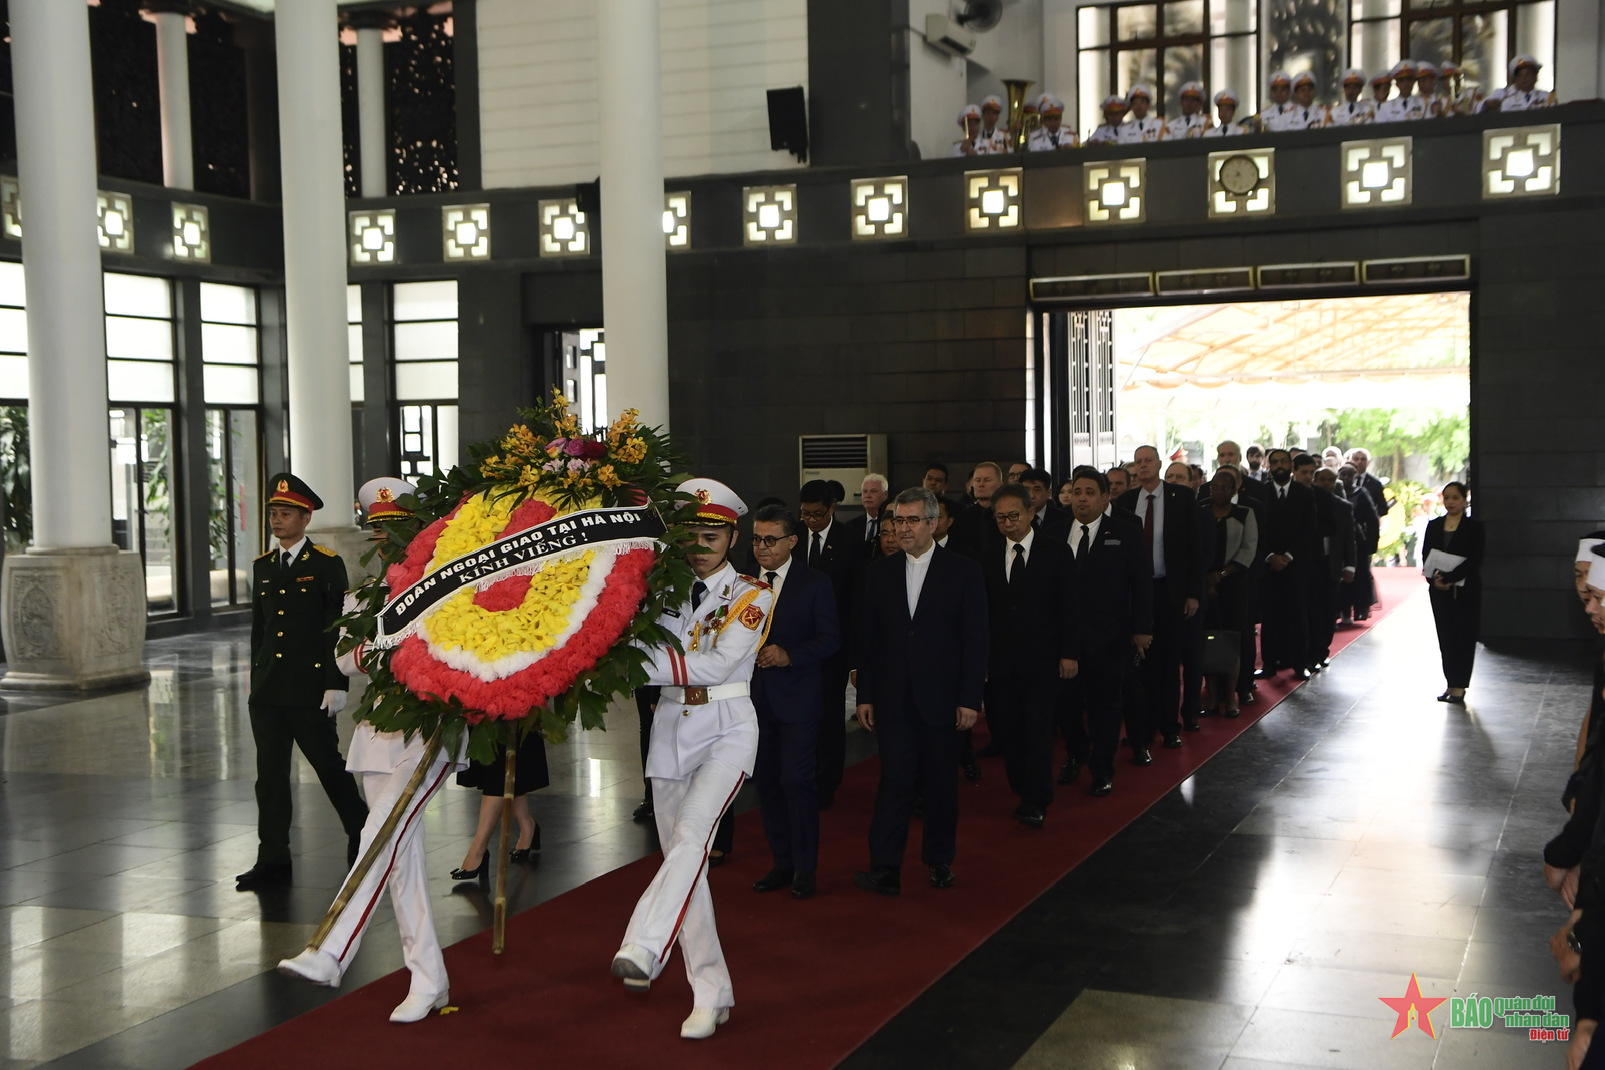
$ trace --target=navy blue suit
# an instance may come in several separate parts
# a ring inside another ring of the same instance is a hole
[[[1127,732],[1135,744],[1148,747],[1156,734],[1169,738],[1181,732],[1181,672],[1183,649],[1190,635],[1201,643],[1202,632],[1191,632],[1183,610],[1186,598],[1203,600],[1202,554],[1199,543],[1200,518],[1195,492],[1186,486],[1161,482],[1151,491],[1138,485],[1121,496],[1117,502],[1135,514],[1141,535],[1151,493],[1163,507],[1163,536],[1161,544],[1152,548],[1153,641],[1138,670],[1143,693],[1137,706],[1142,716]],[[1189,710],[1189,717],[1196,714],[1196,705]]]
[[[905,552],[871,561],[866,568],[855,659],[859,703],[872,705],[881,761],[881,774],[870,834],[871,863],[874,868],[900,868],[916,790],[924,791],[923,862],[931,866],[953,862],[956,831],[958,761],[962,736],[955,726],[957,708],[981,709],[988,659],[988,608],[981,566],[957,552],[934,546],[914,615],[909,616]]]
[[[800,525],[792,556],[793,563],[802,563],[828,577],[831,584],[838,617],[838,633],[842,638],[842,644],[835,653],[826,658],[821,667],[820,716],[816,722],[818,729],[816,764],[817,790],[827,806],[840,785],[844,773],[846,744],[846,709],[845,696],[850,666],[845,640],[849,630],[851,595],[855,571],[863,561],[862,547],[844,522],[833,519],[826,536],[821,539],[817,560],[812,549],[814,533]]]
[[[775,868],[810,873],[818,866],[818,799],[815,767],[821,711],[821,667],[840,649],[841,639],[834,593],[828,577],[793,558],[786,571],[773,610],[766,646],[779,646],[791,660],[788,666],[754,669],[753,698],[759,722],[759,742],[754,773],[765,834],[772,851]]]

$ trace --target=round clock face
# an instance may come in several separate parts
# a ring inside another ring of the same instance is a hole
[[[1250,156],[1240,154],[1231,157],[1222,162],[1218,175],[1221,186],[1229,193],[1240,196],[1250,193],[1261,183],[1260,174],[1256,163]]]

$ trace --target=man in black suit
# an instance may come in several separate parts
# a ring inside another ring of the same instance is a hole
[[[933,888],[952,887],[957,813],[957,772],[961,732],[974,725],[982,701],[987,665],[988,627],[985,585],[979,564],[934,544],[936,497],[923,488],[903,491],[895,499],[893,520],[901,551],[868,564],[857,631],[858,721],[877,736],[881,761],[880,780],[870,832],[871,869],[854,875],[857,887],[890,896],[900,892],[900,871],[916,789],[923,794],[922,856]]]
[[[990,503],[993,492],[1004,483],[1003,468],[995,462],[984,461],[976,465],[972,473],[970,488],[975,501],[961,510],[954,519],[950,534],[950,548],[978,562],[983,546],[998,539],[996,527],[991,517]]]
[[[889,484],[886,476],[878,473],[868,473],[861,482],[861,501],[864,512],[862,516],[843,522],[841,527],[859,547],[861,560],[867,561],[879,555],[878,545],[880,514],[888,496]]]
[[[1041,468],[1031,468],[1023,475],[1019,483],[1028,492],[1033,513],[1032,522],[1033,528],[1040,531],[1063,523],[1066,512],[1055,500],[1055,488],[1051,474]]]
[[[847,636],[854,570],[862,561],[860,548],[835,520],[836,496],[830,484],[822,480],[810,480],[799,490],[800,514],[804,530],[792,551],[793,557],[829,577],[838,614],[838,633]],[[845,762],[846,736],[845,697],[849,667],[846,649],[841,649],[823,660],[821,678],[817,781],[819,809],[831,807],[842,779]]]
[[[1337,494],[1338,474],[1334,468],[1312,465],[1307,469],[1310,484],[1316,493],[1318,517],[1324,514],[1327,519],[1321,522],[1322,538],[1321,566],[1317,571],[1317,580],[1311,586],[1311,672],[1321,671],[1328,666],[1337,617],[1356,575],[1356,528],[1354,506]],[[1295,460],[1295,476],[1303,482],[1302,471],[1297,465],[1300,458]],[[1312,603],[1319,598],[1318,607]]]
[[[989,724],[998,733],[1010,786],[1020,801],[1013,816],[1028,827],[1042,829],[1053,796],[1052,757],[1055,706],[1061,679],[1075,675],[1070,630],[1074,562],[1065,543],[1033,528],[1029,493],[1023,484],[1003,486],[993,496],[995,522],[1004,538],[984,553],[982,563],[988,598],[989,654],[986,700]]]
[[[1384,484],[1374,475],[1369,472],[1371,456],[1367,449],[1357,447],[1350,450],[1345,460],[1357,470],[1359,486],[1370,496],[1379,520],[1389,512],[1392,504],[1386,496]]]
[[[774,593],[769,632],[757,655],[753,683],[753,698],[758,718],[759,740],[754,773],[765,834],[773,854],[773,869],[752,886],[763,893],[789,886],[793,898],[808,898],[815,892],[819,831],[816,764],[820,714],[820,666],[842,646],[838,616],[829,578],[791,557],[797,538],[797,523],[783,507],[770,505],[756,512],[751,543],[761,577]]]
[[[1075,560],[1072,602],[1071,649],[1078,668],[1063,694],[1059,721],[1070,754],[1058,778],[1061,785],[1074,783],[1084,762],[1091,771],[1090,795],[1103,796],[1112,792],[1114,758],[1118,745],[1123,683],[1134,649],[1139,657],[1150,648],[1153,633],[1151,564],[1142,541],[1141,529],[1118,515],[1107,514],[1108,486],[1105,475],[1086,466],[1076,471],[1072,487],[1071,517],[1066,527],[1054,529],[1053,535],[1064,539]]]
[[[1353,507],[1356,530],[1356,569],[1353,583],[1346,589],[1339,603],[1344,624],[1349,623],[1350,619],[1362,621],[1368,619],[1375,600],[1372,561],[1379,547],[1380,521],[1373,497],[1360,489],[1360,477],[1357,469],[1348,463],[1338,467],[1338,478],[1342,489],[1337,492]]]
[[[1201,554],[1198,534],[1199,516],[1196,495],[1187,485],[1160,482],[1161,461],[1156,447],[1143,445],[1134,452],[1136,486],[1121,497],[1119,504],[1135,513],[1151,563],[1153,607],[1153,641],[1141,665],[1142,701],[1138,704],[1142,723],[1127,726],[1135,763],[1149,764],[1148,750],[1156,733],[1162,737],[1165,747],[1173,749],[1181,747],[1180,672],[1186,621],[1197,614],[1203,591]],[[1198,729],[1197,709],[1185,710],[1185,727],[1190,730]]]
[[[1266,567],[1261,593],[1261,668],[1256,677],[1270,677],[1283,669],[1292,669],[1298,679],[1307,679],[1308,626],[1305,569],[1316,567],[1317,521],[1314,491],[1292,480],[1292,454],[1284,448],[1273,448],[1265,455],[1271,479],[1267,487],[1266,517],[1258,552]]]

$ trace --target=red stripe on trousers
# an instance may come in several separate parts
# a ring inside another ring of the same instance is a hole
[[[670,938],[659,958],[660,963],[666,962],[668,955],[677,941],[678,936],[689,908],[689,903],[695,891],[695,885],[702,877],[708,857],[709,846],[725,811],[738,793],[745,779],[745,774],[738,776],[736,785],[712,823],[702,853],[702,862],[699,866],[697,874],[677,916]]]

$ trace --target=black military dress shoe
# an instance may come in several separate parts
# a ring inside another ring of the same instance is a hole
[[[1060,786],[1073,784],[1078,778],[1081,764],[1079,759],[1072,757],[1065,761],[1058,775],[1057,782]]]
[[[654,803],[650,800],[647,800],[635,808],[632,814],[632,820],[637,823],[654,819],[655,815]]]
[[[292,867],[289,863],[281,864],[270,864],[258,863],[249,870],[236,876],[237,890],[250,890],[269,887],[286,886],[292,883]]]
[[[815,873],[811,871],[798,872],[791,881],[791,896],[795,899],[806,899],[815,895],[816,887]]]
[[[753,890],[760,893],[774,891],[792,884],[794,877],[794,870],[777,868],[772,869],[752,884]]]
[[[1294,679],[1301,681],[1308,681],[1312,675],[1308,669],[1301,668],[1294,670],[1293,675]]]
[[[862,890],[886,896],[898,896],[900,892],[900,874],[895,868],[881,867],[854,873],[854,885]]]
[[[1133,751],[1132,764],[1139,766],[1152,766],[1153,760],[1149,748],[1145,746],[1134,746]]]
[[[1186,731],[1196,732],[1201,730],[1199,719],[1199,714],[1190,714],[1184,715],[1183,722],[1183,726]]]
[[[956,878],[951,866],[946,864],[937,864],[929,867],[929,882],[932,888],[939,889],[945,889],[950,888],[955,884]]]
[[[1015,818],[1022,824],[1033,829],[1043,829],[1045,821],[1045,811],[1043,807],[1030,803],[1021,803],[1014,812]]]
[[[1261,680],[1274,677],[1281,669],[1267,666],[1256,671],[1253,675],[1253,680]]]
[[[1103,797],[1109,795],[1112,791],[1112,779],[1106,776],[1093,775],[1091,785],[1086,794],[1095,797]]]
[[[1179,749],[1182,745],[1181,737],[1179,732],[1169,732],[1164,736],[1163,745],[1164,749]]]

